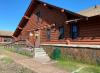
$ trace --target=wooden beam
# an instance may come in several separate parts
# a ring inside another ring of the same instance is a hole
[[[66,10],[62,9],[61,8],[61,12],[64,12]]]
[[[25,30],[29,32],[37,30],[34,28],[33,29]]]
[[[13,40],[17,40],[18,39],[14,36],[11,37],[15,39]]]
[[[24,16],[24,18],[29,19],[31,19],[27,16]]]
[[[25,30],[29,32],[32,30]]]
[[[23,27],[22,29],[19,25],[18,28],[19,29],[21,29],[22,31]]]
[[[11,36],[14,38],[15,38],[15,36]]]
[[[65,21],[67,23],[72,22],[76,22],[82,19],[81,17],[80,19],[76,19]]]

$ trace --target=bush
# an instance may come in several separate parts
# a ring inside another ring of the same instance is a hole
[[[55,60],[62,58],[61,57],[61,52],[60,48],[55,48],[52,54],[51,58]]]

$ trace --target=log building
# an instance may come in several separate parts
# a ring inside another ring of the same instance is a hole
[[[34,47],[38,47],[42,46],[46,48],[48,54],[49,54],[52,52],[53,48],[57,47],[61,48],[63,54],[67,56],[69,55],[75,59],[82,60],[90,62],[90,61],[93,62],[100,63],[100,14],[99,16],[100,9],[98,6],[88,10],[80,12],[81,13],[76,13],[59,7],[49,4],[39,0],[32,0],[30,5],[27,10],[19,24],[14,33],[13,36],[14,37],[16,41],[21,40],[26,40],[36,46]]]
[[[0,31],[0,43],[11,43],[13,40],[13,36],[12,38],[13,32],[9,31]]]

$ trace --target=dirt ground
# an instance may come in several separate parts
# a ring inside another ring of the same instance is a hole
[[[36,72],[36,73],[69,73],[66,71],[53,66],[49,64],[42,64],[42,63],[36,61],[36,60],[33,59],[33,58],[29,58],[29,57],[21,55],[16,53],[13,53],[14,52],[6,51],[6,50],[2,49],[0,51],[0,53],[9,57],[10,57],[11,59],[14,60],[14,62],[16,62],[18,64],[22,65],[23,67],[19,67],[19,65],[18,66],[16,64],[14,66],[10,64],[10,66],[9,65],[8,66],[7,65],[5,69],[7,68],[8,69],[10,68],[10,70],[12,70],[13,72],[10,71],[8,72],[8,71],[7,72],[0,72],[0,73],[33,73]],[[23,67],[25,67],[35,72],[32,72],[24,68]],[[19,70],[17,72],[14,72],[14,71]],[[11,68],[10,68],[11,65]],[[13,64],[13,63],[12,63]],[[12,66],[13,66],[13,67]],[[13,69],[13,70],[12,69]],[[14,70],[15,69],[15,70]],[[4,70],[5,71],[5,70]],[[14,71],[13,71],[14,70]],[[22,71],[22,72],[21,72]],[[24,71],[24,72],[23,72]],[[28,71],[29,71],[29,72]]]
[[[26,68],[20,65],[15,63],[12,59],[6,56],[2,55],[0,55],[0,73],[36,73],[34,72],[33,71]]]

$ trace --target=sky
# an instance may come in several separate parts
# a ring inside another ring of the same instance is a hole
[[[29,5],[31,1],[32,0],[0,0],[0,30],[15,31],[15,30],[17,27],[20,21]],[[41,0],[48,3],[49,3],[53,5],[55,5],[62,8],[75,12],[80,12],[78,11],[84,10],[88,8],[92,7],[96,5],[100,5],[100,0]]]

